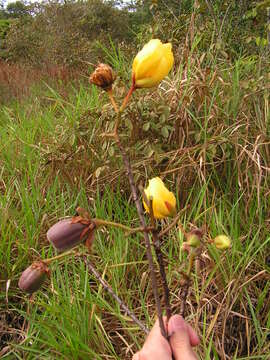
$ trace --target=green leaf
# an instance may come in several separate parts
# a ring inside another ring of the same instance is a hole
[[[143,131],[148,131],[150,127],[150,122],[148,122],[144,124],[143,127]]]
[[[114,155],[115,151],[113,146],[110,146],[109,149],[109,155],[112,157]]]
[[[72,146],[74,145],[76,137],[74,133],[70,136],[69,140],[69,144]]]
[[[164,138],[168,138],[169,134],[169,131],[167,127],[162,127],[161,132],[161,133]]]

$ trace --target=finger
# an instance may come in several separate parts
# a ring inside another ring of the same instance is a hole
[[[169,349],[169,345],[167,341],[161,334],[159,323],[159,319],[158,321],[157,319],[151,331],[148,336],[144,345],[145,348],[148,344],[161,344],[159,345]],[[167,320],[165,316],[163,319],[165,327],[166,331],[167,329]]]
[[[135,360],[153,360],[151,359],[160,360],[170,360],[172,355],[171,349],[169,344],[167,340],[161,335],[161,333],[158,320],[157,320],[148,336],[146,341],[142,349],[139,353],[136,359],[136,357],[135,356]],[[166,319],[165,317],[164,320],[166,328],[167,328]]]
[[[187,323],[187,328],[189,336],[191,346],[197,346],[200,342],[200,340],[198,336],[191,326],[188,324]]]
[[[175,358],[175,360],[193,360],[197,359],[195,355],[192,350],[191,345],[190,332],[187,325],[182,317],[178,315],[174,315],[170,320],[168,326],[171,347]]]
[[[199,344],[200,340],[198,336],[191,326],[185,322],[189,336],[191,346],[197,346]],[[175,318],[179,319],[179,320],[176,321],[182,321],[181,318],[182,319],[180,315],[174,315]],[[171,327],[171,323],[169,328],[168,326],[168,330],[170,334]]]
[[[132,358],[132,360],[139,360],[139,356],[140,358],[139,353],[135,353]]]

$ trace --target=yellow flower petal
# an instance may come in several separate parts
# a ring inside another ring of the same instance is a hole
[[[133,76],[136,86],[142,88],[147,88],[157,86],[162,80],[168,74],[171,69],[173,65],[174,59],[172,51],[172,47],[170,43],[162,44],[160,40],[156,39],[152,39],[147,43],[134,59],[132,68],[133,72]]]
[[[176,200],[174,194],[167,189],[162,180],[158,177],[149,180],[149,186],[144,190],[146,196],[149,201],[151,196],[153,200],[152,204],[153,208],[153,213],[155,218],[159,219],[171,216],[175,214],[176,210]],[[146,203],[142,201],[146,211],[149,213],[149,209]]]

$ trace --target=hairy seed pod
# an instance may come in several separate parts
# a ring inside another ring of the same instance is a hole
[[[202,231],[199,229],[194,229],[187,233],[186,237],[187,239],[187,243],[192,247],[196,248],[200,246],[200,242],[203,235]]]
[[[231,247],[231,240],[228,236],[224,235],[218,235],[213,241],[213,242],[217,249],[224,250],[225,250]]]
[[[44,262],[40,261],[38,262],[34,262],[33,264],[23,271],[19,280],[18,285],[21,290],[31,294],[40,289],[46,278],[49,274],[49,270],[47,265]]]
[[[91,75],[89,81],[93,84],[102,88],[106,91],[110,90],[112,89],[112,85],[116,78],[114,73],[112,69],[109,65],[101,63],[96,67],[96,68],[94,72]]]
[[[89,224],[87,224],[80,222],[74,222],[74,218],[70,218],[61,220],[55,224],[48,230],[47,234],[47,238],[58,252],[62,252],[71,249],[79,244],[85,240],[86,240],[89,235],[90,230],[88,231]]]

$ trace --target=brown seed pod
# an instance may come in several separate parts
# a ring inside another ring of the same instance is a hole
[[[100,63],[96,68],[94,72],[91,75],[89,81],[93,84],[102,88],[106,91],[108,91],[112,89],[112,85],[115,80],[116,77],[112,69],[109,65],[101,63]]]
[[[49,274],[49,270],[47,265],[44,262],[40,261],[38,262],[34,262],[33,264],[23,271],[19,280],[18,285],[21,290],[31,294],[38,290],[42,285]]]
[[[82,242],[86,240],[90,233],[90,232],[94,230],[90,228],[90,221],[76,221],[76,218],[80,217],[73,217],[75,218],[70,218],[59,221],[50,228],[47,233],[47,238],[58,252],[62,252],[70,249],[76,246]]]

